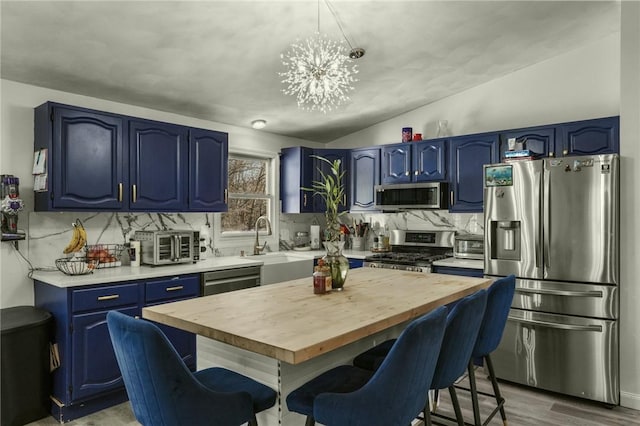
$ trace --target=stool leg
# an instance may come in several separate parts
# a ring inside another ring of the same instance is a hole
[[[254,416],[250,421],[249,419],[248,426],[258,426],[257,420],[254,414]]]
[[[465,423],[462,415],[457,396],[454,386],[450,386],[448,389],[450,394],[456,417],[458,425],[461,426],[465,426]]]
[[[315,421],[312,416],[307,416],[305,423],[305,426],[313,426],[315,425]]]
[[[429,402],[428,400],[423,411],[424,422],[425,426],[432,426],[431,416],[430,415]]]
[[[470,359],[468,367],[468,372],[471,395],[473,411],[474,421],[474,426],[481,426],[482,422],[480,417],[479,404],[477,390],[477,386],[475,377],[474,366],[474,361]]]
[[[500,413],[503,421],[503,425],[507,426],[507,420],[505,411],[504,407],[505,399],[501,396],[494,370],[490,356],[491,355],[486,355],[485,358],[486,362],[493,388],[495,397],[496,397],[496,401],[500,406]]]

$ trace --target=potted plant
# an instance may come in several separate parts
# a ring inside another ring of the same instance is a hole
[[[313,191],[314,195],[320,196],[324,200],[326,208],[325,212],[326,226],[324,246],[327,251],[327,255],[323,257],[324,261],[331,268],[332,284],[332,289],[342,291],[349,267],[348,259],[342,255],[342,250],[344,246],[344,241],[340,241],[341,228],[339,218],[342,212],[339,212],[339,206],[344,205],[345,193],[343,182],[345,172],[342,168],[341,161],[338,159],[331,161],[322,156],[312,155],[315,158],[328,164],[329,169],[326,173],[319,167],[320,180],[312,182],[312,188],[303,188],[304,190]]]

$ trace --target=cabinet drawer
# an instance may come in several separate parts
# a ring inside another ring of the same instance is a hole
[[[198,275],[189,275],[187,276],[176,276],[171,278],[154,281],[148,281],[145,286],[146,294],[145,300],[146,304],[166,300],[171,300],[199,296],[200,292],[200,280]]]
[[[138,284],[134,283],[127,283],[129,284],[113,285],[73,291],[72,300],[72,311],[75,312],[106,309],[119,306],[138,304]]]

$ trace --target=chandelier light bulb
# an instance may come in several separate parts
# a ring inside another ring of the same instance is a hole
[[[294,42],[286,53],[281,54],[282,64],[286,67],[286,71],[278,74],[283,78],[282,83],[288,86],[281,91],[288,95],[295,96],[297,103],[300,108],[312,111],[317,110],[325,113],[350,100],[348,95],[354,88],[352,84],[357,81],[355,76],[358,72],[357,67],[349,56],[343,52],[348,51],[343,41],[337,42],[317,32],[314,37],[310,37],[301,42]]]

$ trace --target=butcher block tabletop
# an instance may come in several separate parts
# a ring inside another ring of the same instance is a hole
[[[447,304],[488,286],[492,283],[491,279],[368,268],[350,269],[343,291],[318,295],[313,293],[312,277],[307,278],[143,308],[142,317],[207,337],[292,364],[297,364],[424,314],[441,305]]]

